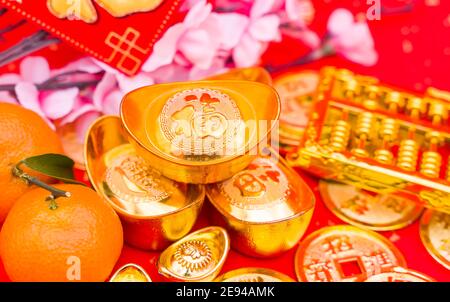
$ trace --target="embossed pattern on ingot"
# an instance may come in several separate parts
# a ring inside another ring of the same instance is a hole
[[[158,270],[160,274],[172,281],[212,281],[219,274],[228,254],[229,248],[229,240],[228,235],[225,230],[219,227],[208,227],[197,231],[174,243],[162,252],[158,260]]]
[[[106,165],[103,186],[108,197],[125,210],[132,214],[148,216],[156,216],[173,212],[182,207],[186,204],[186,199],[183,192],[174,181],[164,177],[157,171],[148,165],[145,160],[135,154],[135,152],[131,145],[126,144],[117,147],[111,150],[104,155]]]
[[[431,210],[427,210],[421,218],[420,227],[420,235],[423,243],[430,255],[443,266],[450,270],[450,214]]]
[[[202,88],[182,91],[176,94],[167,101],[162,110],[160,116],[160,123],[162,132],[167,140],[171,143],[172,151],[172,155],[185,159],[200,160],[202,156],[206,156],[206,160],[221,155],[225,155],[236,154],[237,150],[242,150],[245,143],[245,135],[242,118],[239,109],[234,101],[228,95],[217,90]]]
[[[412,223],[417,219],[423,211],[423,207],[416,203],[407,199],[395,196],[384,194],[371,194],[353,186],[331,181],[320,180],[319,185],[319,189],[322,199],[327,207],[331,211],[338,217],[348,223],[360,227],[372,230],[381,231],[395,230],[400,229]]]
[[[298,281],[321,282],[361,281],[366,279],[371,276],[385,272],[390,271],[395,267],[402,266],[406,266],[405,260],[395,246],[382,236],[372,231],[366,231],[353,226],[341,225],[321,229],[311,234],[300,244],[295,257],[295,267]]]
[[[178,246],[175,252],[174,257],[177,263],[182,267],[191,272],[197,272],[207,270],[212,263],[213,257],[210,247],[204,242],[200,240],[191,240],[185,242]]]

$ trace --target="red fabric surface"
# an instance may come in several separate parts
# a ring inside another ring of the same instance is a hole
[[[330,65],[348,68],[358,72],[379,77],[383,81],[407,89],[421,92],[430,85],[443,89],[450,90],[448,75],[450,68],[450,2],[441,0],[439,7],[426,6],[424,1],[414,1],[415,6],[412,12],[383,16],[381,20],[369,22],[380,58],[378,64],[373,67],[365,67],[350,62],[340,57],[327,58],[301,67],[308,69],[318,69],[323,66]],[[393,240],[405,257],[410,268],[424,273],[440,281],[450,281],[450,272],[434,260],[426,251],[420,240],[417,220],[415,223],[403,229],[392,232],[381,232],[385,236]],[[295,278],[294,267],[295,248],[276,258],[263,260],[246,257],[232,250],[222,270],[224,272],[241,267],[257,266],[275,269]],[[316,16],[312,28],[321,33],[325,33],[326,21],[331,11],[338,7],[347,7],[355,13],[364,13],[367,9],[366,1],[356,0],[324,0],[315,2]],[[272,64],[284,63],[303,55],[308,50],[300,43],[290,39],[284,39],[283,43],[273,44],[263,58],[263,63]],[[154,281],[162,281],[156,270],[156,262],[159,254],[142,251],[125,246],[115,269],[129,262],[138,263],[146,269]],[[305,236],[324,226],[343,223],[324,206],[318,193],[317,180],[300,171],[317,196],[316,207],[312,221]],[[68,58],[73,58],[81,55],[63,45],[40,52],[49,58],[53,66],[60,66],[66,62]],[[215,223],[207,220],[209,204],[206,203],[195,229]],[[382,0],[386,6],[397,7],[411,1]],[[0,264],[0,280],[5,281],[9,280]],[[411,52],[405,52],[405,44],[413,46]],[[17,69],[17,64],[11,64],[8,69],[13,70]]]

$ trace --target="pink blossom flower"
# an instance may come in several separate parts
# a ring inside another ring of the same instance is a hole
[[[280,22],[279,16],[272,12],[274,6],[277,1],[275,0],[255,0],[253,5],[251,8],[248,22],[244,32],[235,48],[233,50],[233,54],[232,54],[234,62],[237,67],[246,67],[254,65],[257,63],[260,57],[267,47],[270,41],[281,41],[281,35],[279,30]]]
[[[336,9],[331,15],[328,21],[327,28],[330,36],[329,41],[336,52],[337,53],[354,62],[367,66],[373,66],[378,61],[378,55],[374,47],[374,42],[367,23],[363,21],[355,21],[354,17],[351,12],[345,9]]]
[[[104,114],[118,115],[121,101],[125,94],[133,90],[143,86],[154,84],[152,77],[145,73],[141,73],[133,77],[128,77],[105,64],[90,58],[84,58],[73,63],[65,68],[90,72],[105,71],[101,80],[96,86],[91,93],[84,96],[79,96],[71,112],[60,120],[60,125],[63,126],[69,123],[76,123],[76,128],[79,140],[84,140],[85,133],[89,126],[95,119]]]
[[[245,21],[246,17],[239,18],[238,14],[225,16],[212,12],[212,5],[203,0],[196,3],[188,12],[183,22],[176,24],[169,28],[163,36],[155,45],[152,54],[143,66],[142,70],[148,72],[152,72],[156,71],[160,68],[175,65],[204,70],[208,70],[215,66],[222,69],[226,61],[221,56],[221,50],[232,47],[233,42],[227,39],[232,36],[231,31],[233,29],[238,31],[236,34],[239,36],[239,26],[239,22]],[[222,17],[230,21],[235,22],[236,26],[232,24],[223,25]]]
[[[43,93],[39,91],[37,85],[42,84],[51,77],[52,73],[46,59],[41,57],[27,57],[20,63],[20,74],[7,74],[0,77],[1,84],[11,84],[15,85],[15,94],[19,104],[26,108],[34,111],[46,120],[51,127],[54,127],[50,120],[56,120],[70,113],[74,106],[79,92],[78,88],[74,88],[64,89],[56,91]],[[13,100],[9,99],[10,103]]]

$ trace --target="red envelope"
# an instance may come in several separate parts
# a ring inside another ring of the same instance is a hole
[[[126,1],[120,0],[0,0],[1,5],[16,12],[20,16],[36,24],[49,33],[74,46],[83,52],[100,60],[128,75],[133,75],[137,73],[142,65],[151,54],[154,44],[172,24],[180,20],[179,6],[183,0],[130,0]]]

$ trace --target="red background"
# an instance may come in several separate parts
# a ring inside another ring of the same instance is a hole
[[[352,63],[340,57],[327,58],[298,68],[317,69],[326,65],[331,65],[348,68],[360,73],[377,76],[384,82],[415,91],[423,92],[427,86],[433,86],[450,91],[450,83],[448,75],[450,68],[450,2],[445,0],[409,1],[381,0],[384,5],[396,8],[409,3],[414,3],[413,11],[394,14],[383,15],[380,21],[370,21],[369,25],[374,36],[376,48],[380,57],[379,62],[374,67],[366,67]],[[404,255],[410,268],[424,273],[440,281],[450,281],[450,272],[434,260],[426,251],[419,237],[418,220],[415,223],[401,230],[381,233],[388,238],[395,239],[394,243]],[[275,269],[295,278],[294,265],[295,248],[277,258],[262,260],[246,257],[232,250],[229,255],[222,272],[242,267],[265,267]],[[338,7],[347,7],[355,13],[365,13],[368,7],[365,0],[322,0],[314,2],[316,16],[311,27],[322,35],[325,33],[326,22],[330,13]],[[272,44],[263,58],[263,64],[278,64],[287,62],[304,54],[307,50],[302,44],[286,37],[282,43]],[[131,261],[144,267],[154,281],[162,281],[156,270],[156,262],[159,254],[142,251],[125,246],[115,269]],[[324,207],[318,192],[317,180],[300,171],[315,193],[317,201],[314,216],[305,236],[313,231],[325,226],[344,223]],[[47,56],[54,67],[61,66],[69,60],[81,55],[66,45],[62,44],[43,51],[40,54]],[[199,228],[215,222],[207,222],[209,204],[206,203],[196,227]],[[1,264],[0,266],[0,280],[8,280]],[[8,71],[17,71],[18,63],[8,66]],[[425,3],[438,3],[438,6],[431,6]]]

